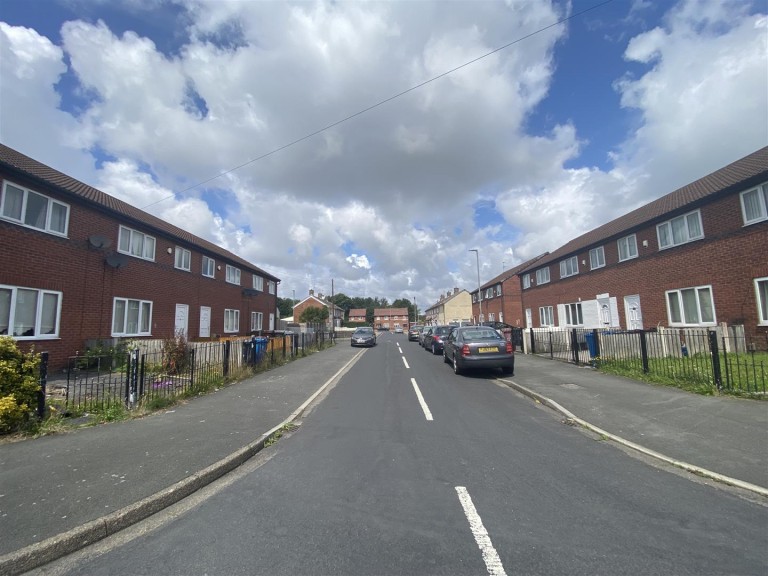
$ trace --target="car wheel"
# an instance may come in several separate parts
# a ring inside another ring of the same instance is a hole
[[[460,375],[462,371],[458,364],[456,357],[454,353],[453,360],[453,370],[456,375]]]

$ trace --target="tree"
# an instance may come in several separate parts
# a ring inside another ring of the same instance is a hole
[[[298,322],[307,323],[325,322],[329,317],[329,311],[328,307],[310,307],[302,311]]]
[[[285,299],[278,297],[277,300],[277,306],[280,313],[281,318],[291,317],[293,314],[293,300],[286,298]]]

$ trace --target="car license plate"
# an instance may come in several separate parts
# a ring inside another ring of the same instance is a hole
[[[493,353],[498,351],[498,348],[494,347],[480,347],[478,350],[479,353]]]

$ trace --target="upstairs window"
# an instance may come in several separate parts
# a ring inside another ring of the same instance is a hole
[[[68,231],[69,206],[63,203],[36,192],[4,181],[0,203],[0,217],[12,221],[20,225],[56,235],[66,236]]]
[[[590,261],[590,269],[594,270],[605,266],[605,258],[604,249],[603,245],[593,249],[589,251]]]
[[[540,269],[536,271],[536,281],[537,285],[545,284],[550,282],[550,272],[549,267],[545,267]]]
[[[502,287],[499,283],[496,288],[496,296],[501,296],[502,294]]]
[[[523,275],[522,280],[523,289],[527,289],[530,288],[531,284],[531,276],[530,274],[527,274]]]
[[[226,282],[238,285],[240,285],[241,274],[241,270],[235,267],[230,265],[226,265]]]
[[[269,294],[273,294],[273,296],[276,292],[276,283],[273,281],[268,281],[268,290]]]
[[[700,210],[697,210],[657,225],[657,232],[659,249],[664,249],[690,242],[704,237],[701,222]]]
[[[768,183],[766,183],[747,191],[741,193],[740,197],[744,224],[747,225],[763,221],[768,220]]]
[[[564,278],[578,274],[578,261],[576,256],[574,256],[560,262],[560,277]]]
[[[187,271],[191,271],[191,252],[188,250],[177,246],[175,249],[175,268]]]
[[[624,261],[638,257],[637,243],[636,240],[636,235],[632,234],[618,240],[619,261]]]
[[[207,277],[214,278],[215,272],[215,261],[211,258],[203,255],[202,260],[202,275]]]
[[[119,229],[119,237],[118,252],[130,255],[142,259],[154,261],[155,255],[155,238],[136,230],[131,229],[121,225]]]
[[[255,274],[253,276],[253,288],[256,290],[263,291],[263,278]]]

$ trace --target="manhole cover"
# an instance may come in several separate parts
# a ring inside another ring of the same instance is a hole
[[[571,383],[564,383],[566,384],[562,384],[561,386],[568,389],[578,389],[582,388],[578,385]]]

